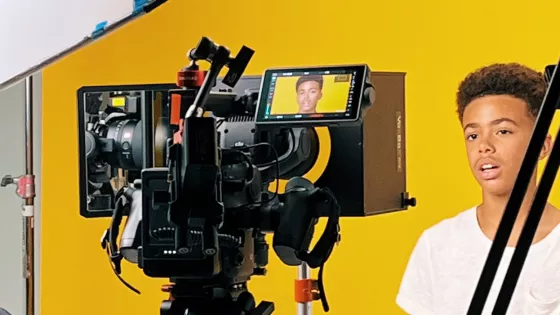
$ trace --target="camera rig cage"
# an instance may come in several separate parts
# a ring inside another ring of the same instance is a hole
[[[389,93],[396,86],[403,88],[402,77],[397,74],[371,73],[367,65],[355,65],[268,69],[263,77],[242,76],[254,51],[244,46],[235,58],[230,57],[229,49],[205,37],[189,53],[190,64],[179,72],[176,84],[166,84],[84,87],[78,91],[80,146],[80,214],[85,217],[112,217],[111,225],[102,238],[102,245],[110,256],[115,273],[124,284],[139,293],[120,277],[122,258],[137,265],[150,277],[169,278],[173,284],[163,288],[171,297],[161,305],[161,314],[227,314],[271,314],[274,308],[273,303],[264,301],[257,306],[246,285],[252,275],[265,275],[268,256],[267,232],[273,234],[273,250],[286,265],[320,268],[318,281],[307,281],[298,283],[311,289],[304,302],[321,299],[324,309],[329,310],[322,284],[322,268],[340,239],[339,216],[365,216],[403,210],[417,203],[406,190],[404,91]],[[314,75],[325,77],[325,94],[328,85],[346,88],[344,103],[338,109],[310,114],[272,112],[284,103],[274,94],[283,89],[281,82]],[[309,250],[316,222],[323,216],[329,218],[325,230],[313,249]],[[197,63],[203,59],[211,64],[208,71],[201,71]],[[124,215],[128,217],[118,246],[119,229]],[[224,66],[230,70],[218,85],[218,75]],[[353,180],[339,181],[341,171]]]

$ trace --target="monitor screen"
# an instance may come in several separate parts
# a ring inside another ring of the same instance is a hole
[[[353,65],[351,66],[334,66],[328,67],[269,69],[265,71],[260,92],[256,117],[256,124],[300,123],[356,121],[359,117],[361,100],[364,87],[367,65]]]

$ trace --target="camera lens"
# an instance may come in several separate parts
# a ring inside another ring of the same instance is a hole
[[[114,147],[111,149],[112,153],[107,155],[107,159],[110,165],[117,168],[121,168],[127,170],[141,170],[143,165],[142,146],[142,127],[139,120],[133,119],[128,119],[124,120],[118,120],[110,123],[107,127],[105,138],[113,140]]]

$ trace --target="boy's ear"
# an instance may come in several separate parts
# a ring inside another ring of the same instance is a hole
[[[548,134],[545,140],[544,144],[542,148],[539,156],[539,160],[542,160],[548,157],[550,153],[552,145],[552,138],[550,134]]]

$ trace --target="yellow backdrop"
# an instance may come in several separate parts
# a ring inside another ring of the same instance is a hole
[[[336,75],[323,75],[324,84],[322,90],[322,98],[318,101],[316,113],[331,113],[339,111],[344,112],[347,105],[350,86],[350,81],[342,82],[335,82]],[[271,106],[271,114],[273,115],[298,113],[299,109],[297,98],[296,84],[300,76],[294,77],[277,77],[274,89],[274,97]]]
[[[479,190],[468,169],[460,125],[455,113],[454,100],[457,83],[469,71],[484,64],[500,61],[518,61],[539,69],[559,59],[560,43],[549,39],[557,37],[557,22],[547,13],[560,11],[559,1],[538,0],[529,5],[522,0],[424,1],[345,1],[343,5],[314,0],[302,1],[289,0],[280,2],[240,0],[234,3],[218,0],[212,2],[172,0],[162,8],[105,39],[67,58],[44,71],[42,219],[41,315],[73,314],[88,315],[159,314],[160,301],[166,296],[159,291],[162,280],[147,279],[136,266],[124,264],[124,277],[143,292],[138,296],[122,285],[112,272],[99,240],[109,223],[108,219],[85,220],[78,215],[78,183],[76,90],[83,85],[174,82],[178,71],[187,64],[186,54],[202,36],[208,36],[237,52],[242,44],[257,50],[245,74],[260,74],[269,67],[333,64],[342,63],[368,63],[374,71],[406,71],[408,188],[418,200],[418,206],[409,211],[361,219],[342,219],[343,241],[335,250],[325,269],[325,286],[333,315],[359,314],[402,315],[394,301],[405,265],[417,238],[424,229],[479,202]],[[276,301],[278,315],[296,314],[296,306],[293,302],[293,280],[297,275],[297,269],[282,265],[271,250],[269,275],[251,280],[250,287],[258,298]],[[552,201],[560,205],[559,183],[552,191]],[[319,303],[315,303],[313,314],[324,314]],[[336,23],[342,18],[351,17],[352,23]],[[553,130],[559,126],[557,118]]]

